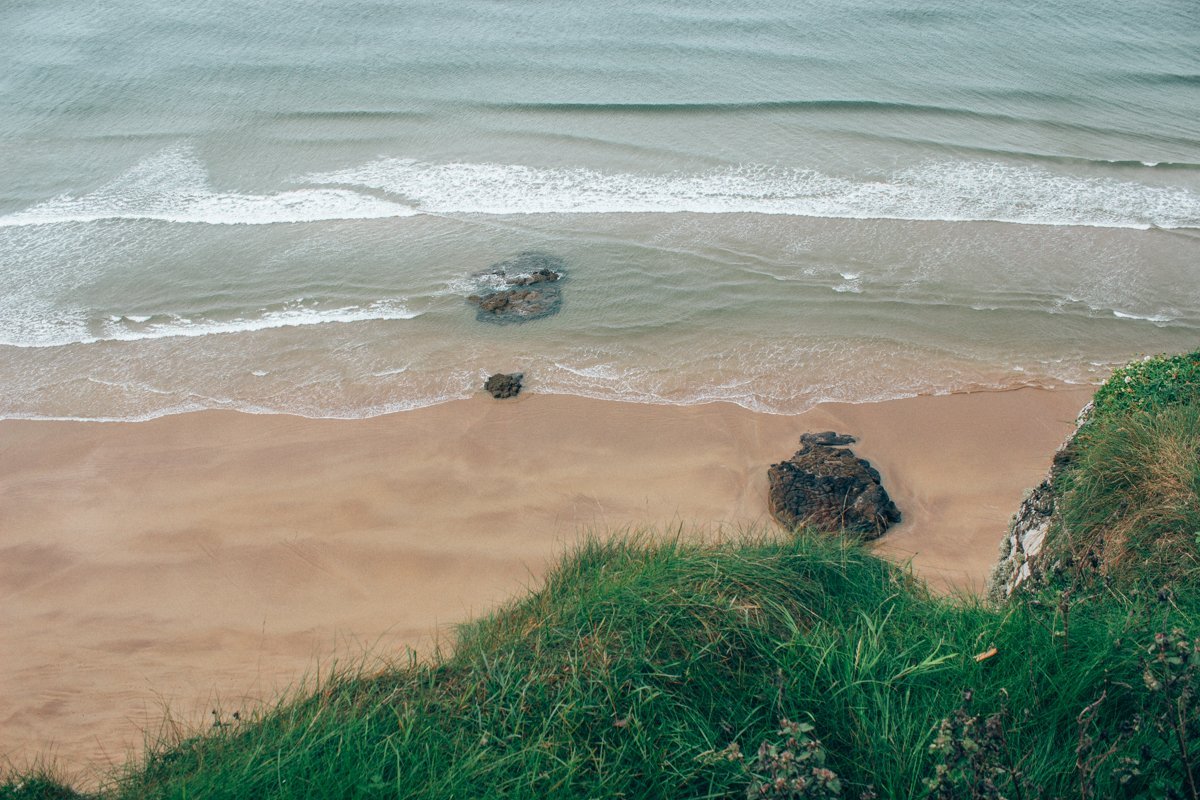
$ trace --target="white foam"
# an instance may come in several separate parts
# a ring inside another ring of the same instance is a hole
[[[78,322],[71,326],[60,326],[28,332],[23,336],[0,336],[0,345],[19,347],[45,347],[113,341],[132,341],[253,332],[278,328],[354,322],[413,319],[421,313],[409,309],[399,300],[381,300],[366,305],[323,309],[298,304],[274,311],[265,311],[256,316],[241,316],[227,320],[202,320],[176,315],[158,315],[162,321],[131,326],[125,321],[132,321],[134,316],[118,316],[115,322],[110,316],[99,333],[91,333],[85,324]],[[157,317],[140,315],[141,319],[153,320]]]
[[[580,377],[605,380],[619,380],[627,376],[612,364],[608,363],[597,364],[589,366],[572,366],[554,361],[554,367]]]
[[[295,183],[311,185],[270,194],[249,194],[214,190],[205,169],[188,145],[175,145],[146,160],[106,186],[83,196],[64,195],[0,218],[0,227],[122,219],[217,224],[255,224],[406,217],[418,214],[699,213],[756,213],[838,218],[949,221],[996,221],[1030,224],[1147,228],[1200,227],[1200,193],[1189,189],[1056,173],[1039,168],[978,161],[931,161],[893,173],[853,177],[833,176],[814,170],[780,166],[750,165],[698,172],[648,173],[607,172],[581,167],[551,169],[496,163],[427,163],[405,158],[385,158],[340,171],[309,174]],[[398,196],[396,200],[377,197],[348,187],[371,188]]]
[[[446,282],[445,287],[432,293],[434,297],[459,296],[502,289],[508,286],[506,278],[515,276],[503,276],[488,272],[456,277]]]
[[[836,292],[843,293],[847,292],[852,293],[859,293],[863,292],[861,274],[853,272],[842,272],[839,273],[843,280],[842,284],[836,285],[832,288]]]
[[[427,213],[516,214],[581,213],[755,213],[862,219],[881,218],[940,221],[997,221],[1032,224],[1146,228],[1154,226],[1168,228],[1200,226],[1200,193],[1183,188],[1151,186],[1134,182],[1063,175],[1038,168],[972,161],[932,161],[890,174],[857,178],[831,176],[812,170],[754,165],[692,173],[613,173],[584,168],[545,169],[518,165],[486,163],[425,163],[410,159],[386,158],[354,168],[305,176],[303,182],[370,187],[402,197]]]
[[[1157,324],[1163,324],[1173,321],[1172,317],[1160,314],[1142,315],[1111,309],[1112,316],[1122,319],[1126,319],[1142,321],[1147,321]]]
[[[411,216],[418,212],[407,206],[346,189],[310,188],[262,195],[215,191],[210,185],[207,173],[190,148],[182,145],[169,148],[142,162],[112,182],[91,193],[79,197],[63,195],[18,212],[0,217],[0,227],[87,222],[116,219],[218,224],[263,224],[344,219],[366,219]]]
[[[403,374],[407,372],[410,366],[406,365],[406,366],[386,370],[376,371],[371,373],[372,377],[391,377]]]

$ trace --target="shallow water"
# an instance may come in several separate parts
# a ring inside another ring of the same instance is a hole
[[[533,390],[676,404],[727,399],[755,409],[792,414],[824,399],[865,400],[973,388],[1097,381],[1116,363],[1142,353],[1195,348],[1200,319],[1200,7],[1190,0],[1158,3],[763,3],[737,11],[699,3],[330,3],[95,3],[30,0],[0,7],[0,417],[133,419],[211,407],[358,417],[470,395],[489,371],[523,369]],[[557,254],[569,265],[562,312],[518,327],[481,325],[464,299],[488,265],[531,248]]]

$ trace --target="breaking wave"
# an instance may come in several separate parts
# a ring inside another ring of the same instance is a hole
[[[247,194],[217,191],[210,186],[207,172],[188,146],[173,146],[140,163],[117,179],[95,191],[81,196],[63,195],[18,212],[0,217],[0,227],[88,222],[114,219],[217,224],[260,224],[321,221],[339,219],[367,219],[410,216],[418,212],[403,205],[345,189],[313,188],[286,191],[270,194]]]
[[[343,170],[309,174],[291,182],[300,187],[269,194],[246,194],[212,189],[206,170],[189,147],[180,144],[147,159],[111,183],[83,196],[64,195],[0,218],[0,227],[121,219],[216,224],[258,224],[408,217],[424,213],[504,215],[590,213],[754,213],[854,219],[891,219],[929,221],[992,221],[1025,224],[1139,228],[1200,228],[1200,193],[1186,188],[1150,185],[1128,180],[1075,176],[1040,168],[973,160],[928,162],[887,174],[846,177],[786,166],[748,165],[695,172],[649,173],[613,172],[581,167],[547,168],[495,163],[430,163],[402,158],[385,158]]]
[[[424,213],[505,215],[571,213],[755,213],[837,218],[945,221],[994,221],[1029,224],[1140,228],[1200,227],[1200,193],[1181,188],[1153,186],[1129,181],[1068,176],[1033,167],[1015,167],[993,162],[932,162],[873,178],[833,176],[812,170],[752,165],[690,173],[651,174],[606,172],[583,168],[546,169],[518,165],[483,163],[430,164],[409,159],[387,158],[346,170],[308,175],[302,181],[311,184],[367,187],[401,197]]]
[[[44,326],[40,329],[15,331],[10,335],[0,332],[0,345],[19,347],[46,347],[114,341],[132,341],[254,332],[278,328],[337,323],[411,319],[420,315],[396,300],[383,300],[360,306],[347,306],[335,308],[316,308],[313,304],[299,301],[274,310],[263,310],[254,315],[240,315],[225,319],[216,319],[203,315],[156,314],[152,315],[111,315],[104,319],[92,321],[64,320],[62,325]]]

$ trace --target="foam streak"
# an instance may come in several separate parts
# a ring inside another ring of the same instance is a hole
[[[481,163],[428,164],[408,159],[389,158],[343,171],[306,176],[305,182],[370,187],[403,197],[425,212],[507,215],[569,213],[752,213],[859,219],[892,219],[942,221],[997,221],[1028,224],[1142,228],[1200,227],[1200,193],[1177,187],[1164,188],[1126,181],[1068,176],[1030,167],[1016,167],[990,162],[931,162],[876,178],[841,178],[811,170],[753,165],[695,173],[644,174],[603,172],[582,168],[545,169],[516,165]]]
[[[217,224],[264,224],[290,222],[308,222],[339,219],[367,219],[410,216],[418,212],[405,206],[345,189],[329,188],[295,190],[263,195],[216,191],[209,186],[207,173],[188,147],[177,145],[141,163],[116,180],[92,193],[79,197],[64,195],[0,218],[0,227],[90,222],[115,219]]]

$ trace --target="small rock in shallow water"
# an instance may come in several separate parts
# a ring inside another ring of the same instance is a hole
[[[562,277],[562,274],[546,268],[542,268],[526,275],[521,275],[510,278],[506,278],[506,282],[510,285],[515,286],[526,286],[543,283],[556,282]]]
[[[900,512],[881,485],[879,473],[866,460],[858,458],[850,451],[840,446],[855,442],[854,437],[830,432],[802,435],[800,449],[788,460],[769,467],[769,509],[774,518],[787,528],[809,525],[825,532],[849,531],[870,540],[876,538],[901,519]]]
[[[490,376],[485,383],[484,387],[495,399],[503,399],[517,396],[521,390],[523,377],[522,373],[505,374],[501,373]]]
[[[818,433],[803,433],[800,438],[801,445],[810,445],[843,446],[853,444],[857,441],[855,437],[851,435],[838,434],[832,431],[826,431]]]

